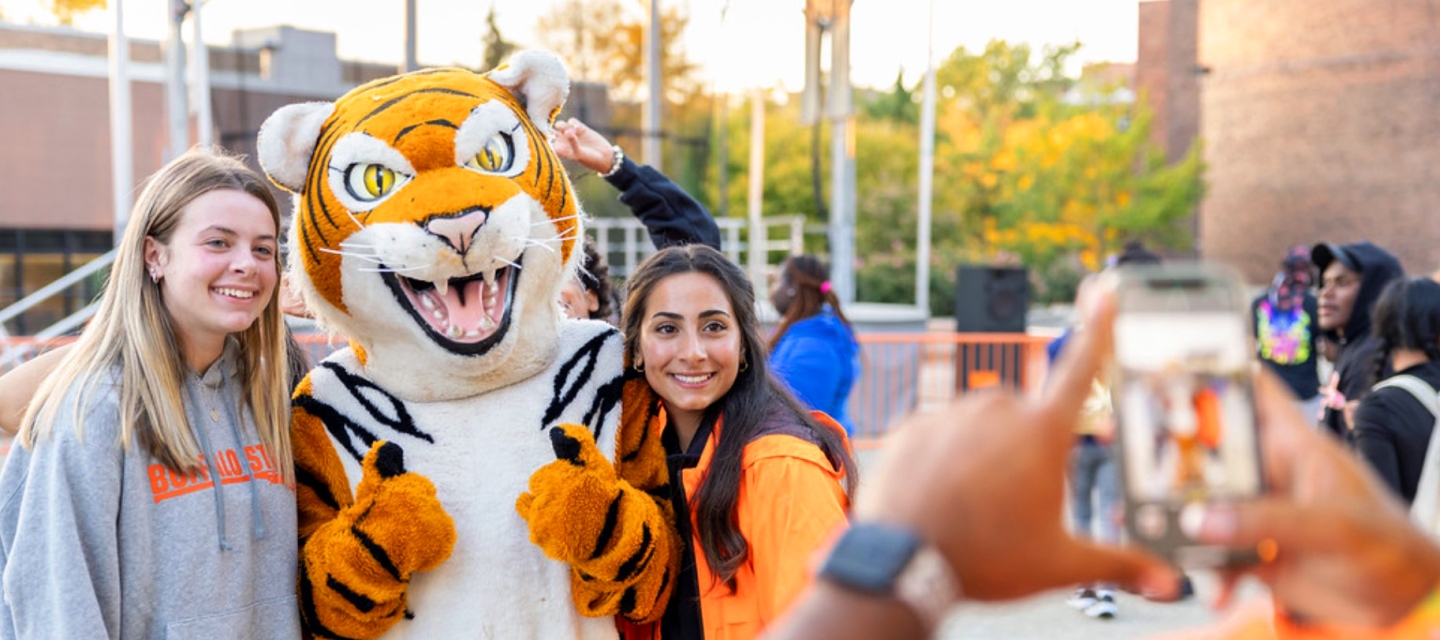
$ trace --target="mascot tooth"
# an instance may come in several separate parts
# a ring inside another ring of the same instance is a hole
[[[670,504],[649,494],[667,480],[644,379],[624,369],[620,335],[603,322],[561,320],[555,299],[581,254],[581,213],[567,177],[547,139],[569,88],[561,63],[548,53],[524,52],[487,76],[456,69],[426,70],[371,82],[330,103],[293,104],[274,112],[259,132],[259,159],[271,179],[297,196],[290,236],[290,279],[319,321],[350,339],[350,345],[320,363],[295,390],[293,424],[301,546],[300,611],[308,632],[319,638],[616,638],[618,625],[650,624],[662,614],[680,554]]]

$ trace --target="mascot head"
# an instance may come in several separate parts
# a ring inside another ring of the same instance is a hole
[[[289,237],[290,279],[319,321],[349,337],[374,381],[410,400],[441,400],[473,395],[537,374],[555,355],[560,316],[555,299],[581,239],[580,214],[570,183],[547,138],[568,91],[568,78],[558,59],[546,53],[525,52],[485,76],[458,69],[426,70],[371,82],[330,103],[295,104],[280,109],[265,121],[258,139],[258,158],[272,181],[296,194],[296,210]]]

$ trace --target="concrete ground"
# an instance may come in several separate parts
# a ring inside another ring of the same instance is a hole
[[[1202,628],[1224,618],[1225,612],[1215,612],[1210,605],[1218,589],[1215,579],[1209,573],[1193,573],[1196,596],[1177,603],[1157,603],[1123,592],[1117,595],[1118,615],[1110,620],[1091,619],[1069,607],[1065,602],[1072,590],[1065,589],[1044,593],[1022,600],[998,604],[962,603],[936,637],[942,640],[1125,640],[1150,638],[1180,631]],[[1236,599],[1240,604],[1266,599],[1267,593],[1262,584],[1248,583],[1243,585]],[[866,470],[874,472],[881,452],[875,448],[856,452],[862,475],[862,492]]]
[[[1024,600],[1001,604],[963,603],[936,637],[945,640],[1124,640],[1154,638],[1179,631],[1201,629],[1225,617],[1225,612],[1216,613],[1210,605],[1217,587],[1211,575],[1198,573],[1193,576],[1197,592],[1195,597],[1176,603],[1154,603],[1124,592],[1117,596],[1118,616],[1109,620],[1090,619],[1065,604],[1070,590],[1048,592]],[[1266,597],[1264,587],[1257,584],[1248,584],[1241,589],[1238,601],[1247,602]]]

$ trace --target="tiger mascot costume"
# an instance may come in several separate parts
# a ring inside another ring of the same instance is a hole
[[[621,336],[607,323],[563,320],[556,299],[581,256],[581,211],[547,135],[568,92],[568,78],[557,58],[526,51],[486,76],[455,68],[426,70],[371,82],[330,103],[290,104],[269,117],[259,133],[259,160],[273,181],[295,194],[296,210],[290,233],[290,280],[319,321],[350,339],[350,345],[318,364],[295,391],[292,422],[299,517],[301,616],[308,632],[319,638],[617,638],[617,626],[660,618],[681,553],[665,488],[667,473],[644,378],[625,374]]]

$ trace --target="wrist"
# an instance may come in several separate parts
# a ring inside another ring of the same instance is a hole
[[[858,596],[891,601],[904,606],[927,631],[934,631],[960,596],[960,583],[948,560],[911,528],[874,521],[857,523],[844,533],[826,558],[818,575],[824,581]]]
[[[599,173],[602,178],[609,178],[615,175],[623,165],[625,157],[623,150],[617,145],[611,145],[612,155],[611,162],[608,166],[594,169]]]

